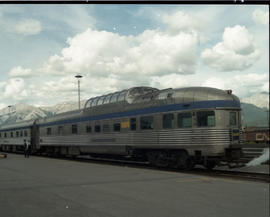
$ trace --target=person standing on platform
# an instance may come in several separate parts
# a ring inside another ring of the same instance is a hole
[[[30,150],[29,151],[29,147],[30,149],[29,144],[30,143],[25,140],[24,141],[24,152],[25,158],[29,158],[29,154]]]

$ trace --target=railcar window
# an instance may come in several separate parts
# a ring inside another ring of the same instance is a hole
[[[235,126],[236,124],[236,112],[230,112],[230,126]]]
[[[0,132],[0,134],[0,139],[2,136]]]
[[[16,131],[16,137],[19,137],[19,131]]]
[[[61,135],[63,134],[63,126],[58,126],[58,134]]]
[[[179,113],[178,116],[178,126],[179,128],[192,127],[192,117],[191,113]]]
[[[130,121],[130,130],[134,130],[132,131],[136,130],[136,118],[131,118]]]
[[[114,93],[110,100],[110,103],[116,102],[119,94],[119,92],[115,93]]]
[[[111,99],[112,94],[108,95],[107,95],[105,99],[103,104],[106,104],[110,102],[110,97]]]
[[[24,134],[24,136],[27,137],[27,131],[25,129]]]
[[[163,128],[165,129],[169,129],[173,128],[174,124],[174,114],[170,113],[171,114],[164,114],[163,117]]]
[[[103,96],[104,97],[100,97],[97,104],[98,105],[104,104],[103,103],[105,97]]]
[[[143,129],[153,129],[153,123],[154,125],[153,116],[144,116],[146,117],[141,117],[140,120],[140,128]]]
[[[101,130],[101,129],[100,125],[95,125],[95,132],[100,132]]]
[[[91,133],[92,131],[92,130],[91,126],[86,126],[86,131],[87,133]]]
[[[118,97],[118,101],[123,101],[125,98],[125,94],[126,96],[127,91],[123,91],[123,93],[122,91]]]
[[[120,123],[114,123],[113,127],[114,131],[118,131],[119,132],[121,128],[121,127]]]
[[[89,106],[87,107],[91,107],[93,105],[91,105],[93,101],[92,98],[88,103]]]
[[[12,139],[13,136],[13,132],[10,132],[10,136]]]
[[[7,137],[7,133],[5,131],[4,135],[5,139]]]
[[[23,137],[23,131],[20,131],[20,137]]]
[[[52,131],[51,128],[47,128],[47,135],[51,135]]]
[[[209,126],[215,126],[215,112],[213,111],[200,111],[202,112],[197,112],[197,125],[198,127]]]
[[[72,130],[72,134],[77,134],[78,132],[77,125],[73,125],[71,126]]]
[[[110,129],[108,124],[104,124],[103,127],[103,132],[109,132]]]
[[[94,100],[93,98],[93,101],[91,105],[91,107],[96,106],[98,99],[99,98],[95,98]]]

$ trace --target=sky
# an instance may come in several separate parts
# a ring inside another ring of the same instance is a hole
[[[0,4],[0,109],[21,102],[36,106],[51,106],[64,101],[74,102],[78,100],[78,92],[77,80],[74,76],[79,74],[84,77],[80,80],[81,88],[81,99],[85,100],[97,96],[137,86],[148,86],[161,89],[197,86],[204,86],[225,89],[231,89],[240,98],[246,98],[260,92],[269,92],[269,8],[265,5],[130,5],[92,5],[74,4],[22,5],[18,4],[10,5]]]

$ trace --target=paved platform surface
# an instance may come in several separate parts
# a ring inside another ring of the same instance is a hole
[[[269,217],[269,184],[257,182],[209,177],[172,172],[101,164],[30,156],[27,160],[21,155],[8,154],[8,158],[0,159],[0,216],[7,217],[130,217],[229,217]]]

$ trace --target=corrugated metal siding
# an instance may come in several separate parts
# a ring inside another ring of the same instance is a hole
[[[175,145],[179,146],[184,145],[197,145],[230,145],[230,135],[228,129],[170,129],[168,130],[155,131],[151,130],[134,132],[122,133],[116,133],[92,134],[61,136],[44,136],[40,138],[40,145],[53,145],[57,146],[66,145],[78,145],[82,146],[101,145],[115,145],[140,146],[153,146],[157,145],[166,146]]]
[[[18,137],[20,138],[14,137],[16,138],[4,138],[0,139],[0,145],[24,145],[24,139],[28,141],[32,140],[31,139],[30,137]]]
[[[182,130],[176,129],[174,130],[162,130],[159,135],[159,144],[162,145],[201,145],[205,144],[210,145],[229,145],[230,143],[230,139],[229,130],[227,129],[186,129]]]

